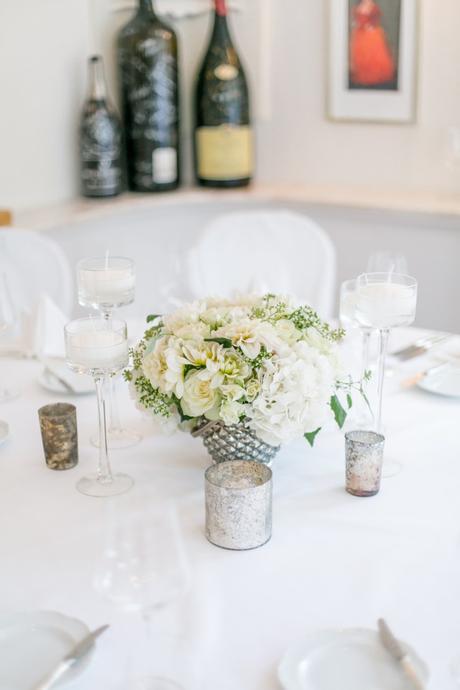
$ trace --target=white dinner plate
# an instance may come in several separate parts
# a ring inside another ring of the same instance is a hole
[[[284,690],[412,690],[413,687],[400,668],[380,642],[377,631],[362,629],[345,629],[343,630],[320,630],[312,633],[287,651],[278,668],[278,675]],[[409,647],[404,644],[410,655],[416,669],[422,679],[426,680],[428,676],[428,669]]]
[[[1,420],[0,421],[0,445],[1,445],[6,441],[9,436],[9,426],[5,421]]]
[[[37,685],[43,678],[66,653],[90,631],[83,622],[56,612],[38,611],[36,612],[23,612],[0,616],[0,689],[5,690],[29,690]],[[88,663],[90,654],[88,654],[61,680],[62,684],[79,674]]]
[[[433,371],[424,377],[417,385],[422,389],[428,392],[447,397],[460,397],[460,368],[455,366],[448,366]]]
[[[94,381],[90,376],[84,375],[80,375],[70,370],[64,360],[56,358],[50,358],[44,361],[45,367],[39,375],[38,382],[42,387],[51,392],[62,395],[87,395],[95,392]],[[69,383],[74,392],[70,392],[53,374],[53,371],[62,379]]]

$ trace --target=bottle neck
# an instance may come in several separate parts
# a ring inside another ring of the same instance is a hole
[[[216,15],[226,17],[228,13],[227,7],[226,0],[214,0],[214,4],[215,10]]]
[[[103,61],[101,56],[92,56],[89,60],[89,91],[88,95],[91,100],[105,100],[107,96],[107,92],[105,78]]]
[[[215,14],[212,40],[218,42],[221,46],[231,45],[232,41],[228,24],[227,19],[228,12],[227,7],[226,0],[214,0]]]
[[[153,0],[139,0],[139,14],[150,17],[155,18],[156,14],[153,3]]]

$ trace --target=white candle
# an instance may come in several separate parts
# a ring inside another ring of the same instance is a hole
[[[124,334],[109,330],[98,330],[72,333],[67,340],[67,358],[71,366],[78,368],[84,371],[96,370],[114,372],[122,369],[128,364],[128,343]]]
[[[115,305],[128,303],[132,301],[134,297],[135,281],[135,275],[130,267],[124,268],[112,268],[97,270],[91,270],[80,267],[78,276],[79,282],[79,296],[82,301],[93,304],[102,304]]]
[[[358,287],[358,294],[356,306],[356,318],[362,325],[377,328],[389,328],[411,324],[415,317],[417,292],[415,287],[402,285],[390,282],[364,284]]]

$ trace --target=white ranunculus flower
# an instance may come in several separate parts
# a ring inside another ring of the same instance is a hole
[[[164,329],[166,333],[176,335],[179,330],[185,327],[188,327],[192,324],[198,324],[200,321],[200,316],[206,309],[206,302],[197,301],[192,303],[184,305],[171,314],[163,316]]]
[[[210,418],[214,418],[216,409],[218,409],[221,398],[219,391],[212,387],[212,382],[208,376],[206,370],[190,371],[185,378],[184,387],[184,393],[181,402],[182,410],[186,416],[197,417],[204,415]]]
[[[261,369],[261,391],[247,411],[251,426],[261,439],[273,446],[301,436],[322,426],[326,418],[330,413],[329,402],[335,388],[335,371],[328,358],[310,347],[304,342],[298,342],[288,356],[274,358],[265,361]]]

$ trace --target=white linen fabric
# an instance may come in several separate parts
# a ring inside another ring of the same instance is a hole
[[[206,227],[196,245],[188,254],[186,265],[189,287],[194,298],[202,298],[208,295],[231,297],[237,293],[257,293],[270,292],[293,295],[297,301],[310,304],[325,318],[332,316],[336,276],[336,260],[334,247],[326,234],[313,220],[289,211],[268,210],[232,213],[217,218]]]
[[[72,273],[65,255],[60,246],[42,233],[12,228],[0,230],[0,273],[5,275],[15,308],[19,311],[31,311],[41,293],[46,293],[65,313],[69,313],[72,307],[73,293],[73,284]]]
[[[7,314],[0,314],[0,318],[6,318],[6,327],[0,336],[0,350],[14,350],[22,352],[28,356],[63,355],[62,328],[67,319],[64,315],[69,313],[72,305],[73,283],[70,267],[63,251],[54,241],[42,234],[30,231],[14,229],[0,229],[0,288],[1,310],[7,310]],[[52,344],[50,338],[55,339]]]
[[[272,541],[260,549],[236,553],[211,546],[204,537],[204,470],[210,461],[201,442],[183,433],[170,437],[154,434],[128,398],[126,388],[119,390],[124,423],[141,428],[145,437],[135,451],[112,453],[113,470],[129,472],[137,482],[128,497],[139,509],[169,498],[176,501],[193,578],[189,592],[168,614],[179,629],[175,669],[186,690],[279,690],[275,667],[288,646],[316,628],[366,627],[375,629],[377,617],[384,616],[400,637],[410,643],[430,667],[430,689],[455,690],[449,668],[451,660],[460,652],[460,470],[459,401],[434,396],[417,389],[401,390],[399,381],[427,364],[418,358],[388,380],[384,413],[387,435],[386,458],[403,462],[402,473],[384,481],[379,495],[369,499],[356,498],[344,492],[344,445],[342,433],[332,427],[319,436],[314,450],[301,441],[285,446],[274,461],[274,517]],[[92,587],[106,541],[107,523],[115,516],[124,521],[124,497],[105,500],[83,496],[74,489],[77,479],[94,468],[97,452],[88,442],[96,424],[95,397],[71,399],[77,406],[80,453],[80,464],[72,471],[54,472],[45,467],[36,408],[59,399],[40,388],[36,381],[41,365],[32,361],[10,361],[10,367],[24,396],[1,406],[0,416],[10,423],[11,437],[0,449],[1,502],[0,573],[2,608],[26,610],[51,609],[83,619],[92,628],[108,622],[112,628],[100,639],[88,669],[68,687],[74,690],[127,690],[127,674],[137,669],[126,660],[144,639],[140,616],[123,614]],[[408,331],[391,344],[393,348],[411,343],[418,334]],[[150,659],[154,666],[157,646],[154,638],[150,644]]]

